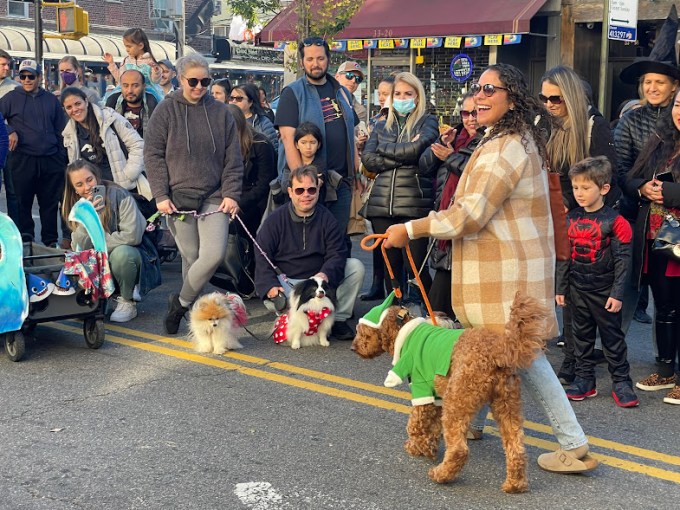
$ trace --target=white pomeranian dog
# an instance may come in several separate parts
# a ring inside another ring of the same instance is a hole
[[[237,294],[215,292],[201,296],[195,303],[191,310],[189,320],[189,340],[193,342],[196,352],[222,354],[227,350],[239,349],[243,347],[238,340],[235,333],[237,328],[246,324],[247,318],[245,306],[242,300]]]
[[[322,278],[313,277],[302,281],[295,285],[290,294],[290,306],[287,314],[280,316],[277,320],[274,327],[274,342],[279,343],[285,342],[293,349],[314,345],[329,346],[328,336],[334,323],[334,317],[335,307],[333,294],[327,283]]]

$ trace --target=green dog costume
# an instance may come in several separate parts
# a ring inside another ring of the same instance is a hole
[[[384,382],[385,387],[394,387],[400,384],[407,378],[410,382],[412,397],[412,405],[423,405],[433,403],[441,406],[441,401],[434,388],[434,382],[436,375],[446,376],[449,370],[452,351],[455,344],[464,330],[446,329],[428,324],[424,318],[415,318],[406,323],[399,332],[395,341],[394,353],[392,362],[393,366]],[[359,323],[375,329],[380,327],[388,309],[392,304],[394,297],[393,291],[381,305],[376,306],[360,319]]]

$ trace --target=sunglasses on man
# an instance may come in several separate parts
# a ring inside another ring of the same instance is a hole
[[[360,75],[355,74],[352,72],[346,72],[345,74],[345,78],[349,80],[355,79],[354,80],[357,84],[361,84],[363,81],[363,77]]]
[[[491,84],[480,85],[479,83],[473,83],[470,87],[470,91],[473,95],[477,95],[481,90],[486,97],[490,97],[494,95],[497,90],[508,90],[507,87],[498,86]]]
[[[18,78],[22,81],[26,80],[33,81],[36,79],[36,75],[30,74],[20,74]]]
[[[550,103],[554,105],[558,105],[562,104],[563,100],[563,99],[560,95],[556,95],[546,96],[542,94],[539,93],[538,98],[544,103],[550,102]]]
[[[302,187],[298,187],[293,189],[295,195],[299,196],[304,195],[302,194],[306,192],[310,195],[316,195],[317,191],[317,187],[310,187],[306,188]]]
[[[190,88],[196,88],[199,82],[203,88],[207,88],[211,83],[212,79],[207,77],[205,78],[200,79],[196,78],[187,78],[185,77]]]

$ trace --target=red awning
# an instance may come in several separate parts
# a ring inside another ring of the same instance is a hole
[[[295,9],[297,5],[293,2],[277,14],[262,30],[258,35],[261,42],[270,43],[281,41],[297,41],[299,37],[295,30],[296,25],[298,21],[298,17]]]
[[[530,20],[547,0],[504,0],[500,1],[442,0],[367,0],[363,6],[352,19],[348,27],[337,35],[334,39],[362,39],[428,37],[442,36],[525,33],[529,32]],[[261,42],[290,41],[296,40],[298,36],[295,32],[297,17],[293,3],[274,18],[260,33]]]

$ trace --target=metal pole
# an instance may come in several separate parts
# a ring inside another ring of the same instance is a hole
[[[607,112],[605,112],[607,101],[606,101],[608,69],[609,41],[608,35],[609,29],[608,20],[609,22],[609,0],[604,0],[603,16],[602,21],[601,47],[600,56],[600,75],[598,93],[598,107],[600,112],[607,118]]]
[[[35,33],[35,47],[34,51],[35,57],[37,64],[42,66],[42,60],[43,56],[42,49],[43,34],[42,23],[42,0],[34,0]],[[46,74],[43,71],[43,80]]]
[[[181,0],[181,16],[175,20],[177,37],[176,46],[176,57],[178,58],[183,56],[185,52],[186,36],[186,9],[185,0]]]

